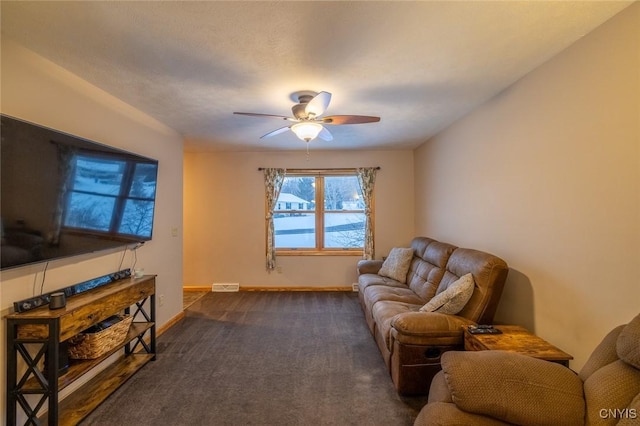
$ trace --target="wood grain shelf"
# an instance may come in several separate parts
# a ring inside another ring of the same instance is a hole
[[[155,324],[153,323],[133,322],[125,339],[122,344],[118,346],[96,359],[80,360],[70,360],[69,368],[65,373],[58,378],[58,390],[60,391],[67,387],[115,353],[119,352],[125,344],[131,342],[138,336],[143,334]],[[39,383],[35,377],[32,377],[26,381],[22,389],[32,391],[40,389]]]
[[[57,424],[60,426],[72,426],[77,424],[95,409],[112,393],[116,390],[143,366],[154,358],[154,354],[132,354],[134,355],[124,356],[101,372],[70,395],[59,403],[59,419]],[[45,415],[40,420],[43,425],[49,425]]]

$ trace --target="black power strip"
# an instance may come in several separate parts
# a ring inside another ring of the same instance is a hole
[[[14,302],[14,311],[20,313],[41,307],[49,304],[52,293],[60,292],[64,293],[67,298],[84,292],[97,287],[111,283],[118,280],[131,277],[131,273],[130,269],[125,269],[120,271],[95,278],[67,287],[44,294],[16,302]]]

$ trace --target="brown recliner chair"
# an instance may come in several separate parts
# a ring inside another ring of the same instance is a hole
[[[640,425],[640,314],[628,324],[614,328],[597,347],[578,374],[558,364],[508,352],[498,351],[463,352],[448,352],[442,355],[442,371],[436,375],[431,385],[428,403],[421,411],[415,421],[414,426],[438,425],[503,425],[507,424],[526,425]]]

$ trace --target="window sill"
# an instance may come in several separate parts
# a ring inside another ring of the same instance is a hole
[[[363,250],[359,249],[331,249],[323,250],[301,249],[281,249],[276,251],[276,255],[279,256],[358,256],[363,257]]]

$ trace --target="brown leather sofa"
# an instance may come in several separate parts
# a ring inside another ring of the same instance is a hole
[[[463,349],[463,327],[475,324],[491,324],[508,274],[508,266],[503,260],[493,255],[473,249],[461,248],[426,237],[415,237],[411,244],[413,253],[406,276],[405,283],[379,274],[384,261],[378,260],[363,260],[358,263],[358,280],[359,298],[366,320],[390,372],[396,390],[402,395],[424,395],[428,393],[431,379],[441,369],[440,360],[443,352]],[[461,311],[455,315],[436,312],[423,312],[419,309],[441,291],[469,272],[475,281],[472,296]]]
[[[461,352],[447,352],[442,359],[443,370],[433,379],[427,405],[421,410],[415,422],[415,426],[445,425],[609,425],[640,425],[640,314],[628,324],[616,327],[602,340],[578,374],[558,364],[514,353],[499,351]]]

